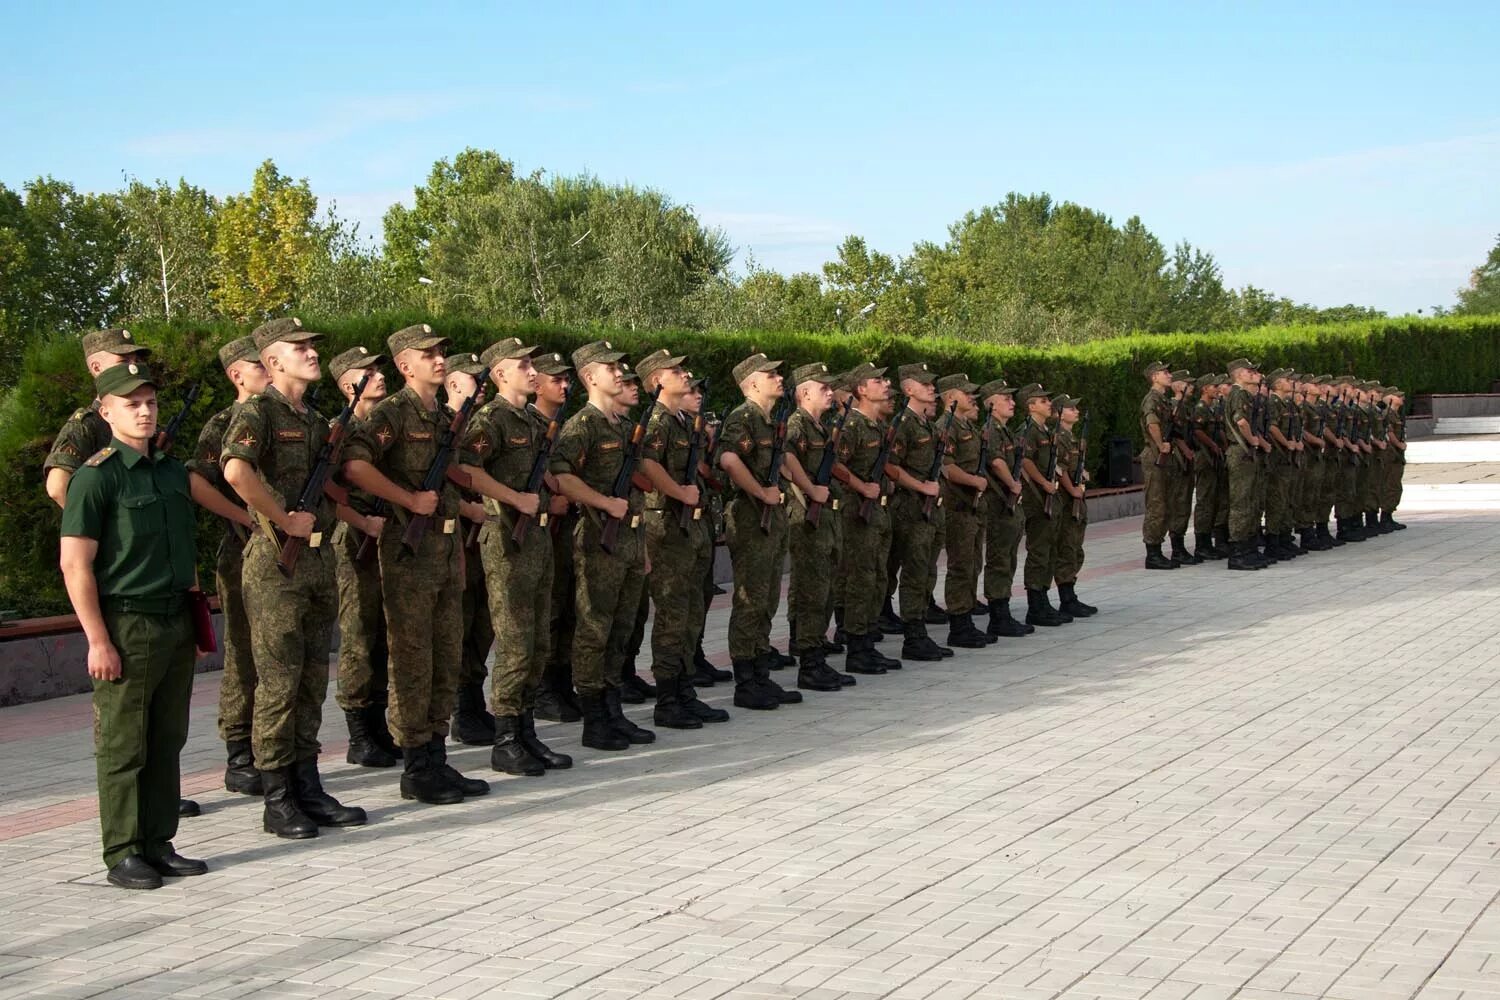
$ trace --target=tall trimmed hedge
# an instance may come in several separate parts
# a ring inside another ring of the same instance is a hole
[[[687,354],[694,373],[712,377],[710,407],[722,411],[738,397],[728,372],[737,361],[757,350],[795,365],[820,359],[841,370],[867,359],[889,366],[924,360],[944,373],[962,371],[979,383],[1003,374],[1014,386],[1037,380],[1047,388],[1082,396],[1085,410],[1093,411],[1091,455],[1107,436],[1137,437],[1136,412],[1145,385],[1140,370],[1153,359],[1198,372],[1223,369],[1229,359],[1246,355],[1262,364],[1331,373],[1356,372],[1415,392],[1484,392],[1500,374],[1500,316],[1372,321],[1330,326],[1277,327],[1232,334],[1130,336],[1046,351],[949,339],[910,339],[870,332],[850,336],[779,332],[745,333],[650,332],[575,330],[457,318],[427,319],[460,348],[476,352],[501,337],[515,335],[566,353],[601,335],[635,358],[660,345]],[[57,428],[92,392],[76,337],[42,340],[29,348],[20,380],[0,401],[0,604],[29,615],[65,612],[69,608],[57,568],[58,513],[42,491],[41,466]],[[233,400],[231,389],[214,362],[216,347],[246,331],[238,326],[141,324],[132,329],[139,341],[154,348],[153,365],[164,378],[162,420],[175,414],[186,382],[201,377],[204,390],[187,421],[176,452],[186,454],[206,417]],[[380,350],[389,332],[425,318],[413,315],[384,315],[322,321],[306,317],[309,326],[326,332],[325,358],[357,343]],[[212,552],[220,531],[205,513],[200,541],[202,580],[211,586]],[[327,384],[321,406],[331,413],[337,408],[336,392]]]

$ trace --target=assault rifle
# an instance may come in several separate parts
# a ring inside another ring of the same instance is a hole
[[[1158,452],[1154,461],[1154,465],[1159,468],[1166,466],[1168,454],[1175,449],[1174,439],[1176,434],[1177,412],[1181,404],[1181,397],[1176,394],[1172,388],[1168,387],[1166,393],[1169,399],[1175,398],[1177,401],[1169,415],[1167,426],[1162,433],[1162,441],[1170,446],[1168,452]]]
[[[948,450],[957,403],[955,399],[950,405],[946,419],[943,432],[937,436],[932,463],[928,471],[927,481],[936,483],[941,472],[942,460]],[[921,510],[924,520],[931,521],[934,506],[941,506],[941,493],[937,497],[924,495]]]
[[[695,414],[691,430],[687,462],[682,485],[696,487],[700,487],[701,473],[699,467],[707,434],[705,412],[701,405],[699,411]],[[692,522],[701,519],[703,509],[701,491],[699,503],[690,507],[683,503],[678,504],[678,523],[683,531],[687,531]],[[708,381],[705,377],[702,386],[702,399],[706,400],[708,393]]]
[[[294,505],[289,509],[288,513],[313,512],[324,495],[327,483],[342,447],[347,428],[355,407],[370,378],[367,373],[355,386],[352,397],[331,424],[329,432],[316,457],[314,464]],[[278,547],[278,569],[284,577],[291,578],[301,552],[313,539],[287,535],[272,525],[262,514],[262,525]]]
[[[182,408],[169,422],[166,427],[158,431],[153,440],[153,449],[159,452],[167,452],[178,435],[183,421],[201,393],[201,381],[193,381],[184,395]]]
[[[782,467],[786,444],[787,426],[791,413],[795,409],[794,386],[790,379],[785,379],[783,393],[773,411],[773,417],[776,421],[774,432],[767,486],[779,490],[782,478]],[[769,534],[774,506],[761,502],[761,509],[760,527],[763,533]]]
[[[457,440],[475,407],[483,403],[484,392],[482,387],[464,401],[440,435],[437,445],[437,450],[419,486],[419,492],[437,491],[446,479],[451,479],[460,486],[467,486],[466,477],[454,469],[450,469],[450,463],[456,448]],[[408,553],[416,553],[430,525],[431,515],[414,515],[408,520],[402,539],[403,546]]]
[[[630,440],[610,492],[611,498],[628,500],[633,487],[632,480],[643,451],[646,428],[661,391],[660,385],[650,394],[633,428]],[[601,532],[600,546],[607,553],[613,554],[623,519],[606,515]],[[631,516],[630,528],[636,528],[639,524],[639,515]]]
[[[827,486],[832,479],[832,469],[836,459],[836,452],[853,400],[851,396],[836,418],[826,443],[821,461],[812,479],[814,486]],[[817,526],[824,504],[809,500],[805,517],[808,524]],[[833,509],[837,510],[838,501],[830,498]]]
[[[894,402],[901,406],[896,411],[883,437],[872,467],[873,480],[879,488],[878,497],[880,506],[886,506],[885,484],[887,480],[887,466],[892,445],[896,434],[908,408],[898,396]],[[864,498],[861,502],[858,513],[861,521],[868,524],[872,516],[876,499]]]
[[[1014,441],[1013,456],[1010,471],[1012,479],[1017,483],[1022,483],[1023,465],[1026,453],[1024,438],[1019,437]],[[1020,500],[1020,495],[1012,492],[1007,489],[1003,495],[1009,511],[1014,511]]]
[[[539,500],[538,511],[536,515],[522,514],[517,518],[511,534],[512,541],[518,546],[523,544],[533,523],[545,526],[549,523],[548,506],[552,497],[545,485],[545,476],[553,448],[564,419],[564,415],[576,386],[570,379],[562,403],[548,424],[528,477],[525,492],[536,494]]]
[[[1058,451],[1054,428],[1051,438],[1051,444],[1045,477],[1055,487],[1058,483]],[[1049,492],[1044,495],[1043,506],[1043,514],[1050,519],[1053,515],[1055,492]],[[1045,423],[1041,429],[1047,430]]]
[[[1298,404],[1291,400],[1290,404],[1289,425],[1289,439],[1295,443],[1301,443],[1303,434],[1302,421]],[[1302,452],[1295,449],[1292,453],[1292,463],[1294,467],[1302,467]]]
[[[1078,438],[1079,452],[1077,461],[1074,467],[1070,472],[1070,478],[1073,483],[1081,492],[1085,490],[1083,479],[1086,468],[1086,456],[1090,414],[1084,414],[1081,424],[1081,432]],[[1086,500],[1082,497],[1073,498],[1073,514],[1075,519],[1082,520],[1086,510]]]
[[[986,418],[980,430],[980,441],[977,464],[975,474],[982,477],[988,475],[990,458],[991,442],[990,436],[993,420],[993,413],[987,413]]]

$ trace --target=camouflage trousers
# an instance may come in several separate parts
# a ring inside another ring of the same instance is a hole
[[[481,564],[486,596],[487,632],[505,637],[497,646],[489,699],[490,711],[497,717],[515,717],[530,709],[550,653],[550,609],[554,566],[552,537],[545,527],[533,526],[519,547],[512,541],[513,519],[501,516],[484,525],[480,532],[478,560]]]
[[[373,558],[363,565],[358,562],[356,555],[364,535],[341,521],[335,528],[332,539],[337,587],[339,643],[337,677],[337,702],[345,712],[386,705],[388,699],[388,654],[379,561]]]
[[[599,695],[617,686],[645,586],[644,568],[645,548],[641,528],[621,527],[612,555],[600,547],[601,527],[594,511],[578,518],[572,537],[574,558],[576,618],[571,640],[571,661],[574,686],[581,695]]]
[[[1231,541],[1240,542],[1249,540],[1258,529],[1261,517],[1259,480],[1261,468],[1251,450],[1235,445],[1226,450],[1226,462],[1229,467],[1229,513],[1228,530]]]
[[[1086,501],[1076,501],[1061,491],[1056,498],[1056,535],[1054,565],[1054,581],[1059,584],[1075,584],[1084,561],[1084,538],[1088,521]]]
[[[1010,508],[1000,492],[987,491],[982,502],[985,538],[984,579],[984,593],[987,600],[1009,600],[1014,584],[1019,546],[1024,530],[1024,513],[1019,502],[1014,509]]]
[[[1021,503],[1025,520],[1026,557],[1023,570],[1023,582],[1027,590],[1049,590],[1055,577],[1057,535],[1058,521],[1066,495],[1060,490],[1053,500],[1053,514],[1049,517],[1045,512],[1045,496],[1031,483],[1025,487]]]
[[[1194,496],[1195,479],[1193,470],[1180,454],[1175,454],[1169,458],[1167,469],[1168,530],[1172,534],[1183,534],[1188,530]],[[1065,494],[1059,493],[1059,499],[1063,498]],[[1197,452],[1193,461],[1197,460]]]
[[[1361,511],[1372,512],[1379,508],[1378,485],[1383,482],[1383,468],[1384,452],[1373,448],[1370,454],[1363,456],[1358,483],[1358,506]]]
[[[1198,451],[1194,466],[1195,500],[1193,514],[1193,530],[1198,536],[1209,537],[1216,526],[1222,523],[1219,517],[1224,498],[1220,488],[1221,463],[1205,448]]]
[[[1357,479],[1364,456],[1356,456],[1351,453],[1346,453],[1337,465],[1337,479],[1335,501],[1335,511],[1337,519],[1341,521],[1352,518],[1358,509],[1357,500]]]
[[[1293,479],[1295,471],[1288,456],[1277,454],[1270,459],[1267,487],[1266,512],[1266,528],[1269,533],[1278,535],[1290,532],[1293,527],[1291,512]]]
[[[458,683],[460,687],[471,685],[482,686],[487,676],[486,664],[496,635],[491,616],[491,604],[487,591],[487,573],[480,546],[464,549],[464,588],[461,600],[461,615],[463,638]],[[469,522],[460,520],[460,530],[467,529]]]
[[[892,543],[890,568],[899,573],[898,598],[899,614],[904,622],[924,622],[932,587],[930,579],[932,553],[936,534],[936,503],[932,520],[923,519],[921,509],[922,497],[908,490],[901,489],[891,499]]]
[[[855,496],[843,508],[843,532],[844,626],[848,635],[863,636],[870,632],[879,613],[886,593],[887,562],[891,548],[891,530],[889,509],[877,503],[871,504],[868,523],[860,516],[861,498]]]
[[[215,571],[216,588],[223,617],[222,655],[223,671],[220,680],[218,711],[218,732],[224,741],[248,741],[251,737],[256,676],[253,661],[249,621],[245,610],[242,579],[244,544],[231,532],[226,532],[218,550]]]
[[[797,655],[817,651],[826,635],[832,607],[831,598],[837,565],[835,525],[840,515],[824,506],[815,525],[807,521],[807,507],[795,493],[787,499],[790,570],[788,601],[792,654]]]
[[[977,506],[982,500],[982,496],[954,490],[945,502],[944,546],[947,562],[944,583],[944,606],[949,614],[967,614],[975,608],[979,571],[983,558],[984,536],[981,531],[981,513]]]
[[[830,572],[835,573],[828,592],[828,619],[833,619],[836,613],[841,614],[845,605],[844,550],[844,525],[843,508],[848,502],[847,497],[841,492],[835,492],[837,509],[832,504],[826,508],[820,519],[828,520],[833,536],[833,548]]]
[[[389,684],[388,727],[399,747],[423,747],[433,736],[446,738],[455,704],[458,675],[462,653],[462,601],[461,532],[444,533],[441,520],[435,518],[415,553],[407,553],[400,530],[383,531],[378,544],[389,653]]]
[[[729,653],[734,660],[748,660],[771,650],[770,635],[772,622],[780,603],[781,580],[787,553],[787,518],[784,506],[772,512],[769,533],[761,530],[762,507],[759,503],[744,496],[737,496],[726,506],[727,540],[733,568],[734,587],[728,631]]]
[[[686,530],[681,526],[676,508],[645,511],[646,549],[652,569],[646,580],[656,612],[651,635],[652,674],[658,679],[673,679],[692,675],[694,654],[705,622],[706,606],[703,582],[710,573],[713,549],[709,525],[704,519],[690,521]]]
[[[242,577],[246,612],[250,625],[252,655],[256,671],[251,743],[256,767],[262,770],[278,769],[316,756],[321,748],[318,738],[328,683],[330,646],[337,615],[333,552],[328,544],[302,550],[291,579],[284,578],[277,567],[278,554],[273,539],[257,534],[246,545]]]
[[[1382,509],[1388,513],[1392,512],[1397,509],[1401,501],[1404,472],[1406,461],[1403,452],[1398,451],[1394,452],[1385,468],[1385,481],[1382,499]]]
[[[1298,493],[1296,521],[1299,528],[1308,528],[1319,523],[1320,504],[1323,493],[1323,479],[1324,465],[1321,452],[1310,448],[1304,457]]]
[[[1174,456],[1169,456],[1164,466],[1156,466],[1158,451],[1149,447],[1139,455],[1144,482],[1144,511],[1142,531],[1144,544],[1159,545],[1165,540],[1168,531],[1172,464],[1176,461]]]
[[[932,512],[933,538],[930,548],[928,572],[927,576],[929,589],[928,603],[935,603],[936,588],[939,578],[939,562],[947,545],[948,525],[948,499],[945,490]]]

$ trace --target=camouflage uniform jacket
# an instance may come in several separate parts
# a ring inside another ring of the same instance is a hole
[[[567,474],[576,476],[592,489],[606,496],[611,494],[617,474],[624,462],[634,424],[624,417],[613,422],[591,402],[568,420],[560,431],[549,462],[550,471],[555,475]],[[629,493],[628,510],[637,515],[644,507],[644,496],[633,488]],[[601,515],[594,508],[583,506],[585,514],[597,521]]]
[[[112,429],[99,413],[99,402],[96,398],[86,407],[76,410],[65,423],[58,433],[43,466],[43,476],[55,467],[75,473],[86,460],[108,444],[112,437]]]
[[[693,417],[685,412],[674,413],[658,402],[648,422],[642,457],[658,462],[674,482],[681,484],[686,479],[688,453],[691,446]],[[676,504],[663,494],[653,490],[645,497],[645,507],[650,510],[677,510]],[[706,451],[700,447],[700,459],[706,458]]]
[[[225,467],[230,459],[241,459],[254,467],[267,488],[284,509],[294,506],[304,487],[328,432],[327,422],[315,409],[307,408],[299,412],[283,394],[272,385],[234,407],[221,442],[220,463]],[[315,517],[314,531],[326,535],[333,526],[334,504],[324,495],[311,512]]]
[[[943,466],[956,465],[959,470],[969,474],[982,475],[978,467],[981,448],[981,427],[955,414],[949,436],[949,447],[943,458]],[[942,491],[945,505],[959,511],[971,509],[977,501],[977,494],[970,488],[952,483],[945,477],[942,481]]]
[[[756,403],[746,400],[732,410],[725,418],[721,432],[722,449],[735,453],[760,484],[769,483],[771,461],[775,438],[776,425]],[[738,496],[740,491],[731,478],[730,491],[732,496]]]
[[[528,408],[518,408],[502,397],[496,397],[474,412],[465,427],[460,441],[458,461],[462,464],[480,467],[494,480],[514,491],[524,492],[546,429]],[[500,512],[501,505],[491,498],[484,498],[485,509],[492,515]]]
[[[342,456],[342,461],[364,460],[375,466],[393,483],[404,490],[417,491],[422,488],[422,481],[438,451],[439,442],[452,417],[452,412],[441,404],[429,411],[414,390],[407,386],[399,392],[380,401],[349,437]],[[432,516],[436,522],[457,519],[460,496],[458,488],[446,478],[437,489],[438,505]],[[404,508],[394,506],[396,516],[404,525],[411,515]]]

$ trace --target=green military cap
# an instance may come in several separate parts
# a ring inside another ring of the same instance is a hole
[[[1258,367],[1251,361],[1245,358],[1238,358],[1229,362],[1227,368],[1228,374],[1232,377],[1237,371],[1242,370],[1259,371]]]
[[[1051,399],[1051,401],[1054,407],[1058,410],[1069,408],[1078,408],[1081,403],[1081,398],[1073,397],[1066,394],[1059,394]]]
[[[534,367],[539,373],[550,376],[560,376],[572,371],[572,367],[561,353],[553,352],[544,352],[534,357]]]
[[[390,335],[387,339],[388,347],[393,357],[406,350],[416,350],[423,351],[436,347],[446,347],[451,343],[447,338],[437,334],[429,324],[421,323],[406,327]]]
[[[1171,371],[1171,377],[1174,382],[1182,381],[1185,382],[1192,379],[1192,373],[1186,369]]]
[[[1281,368],[1276,368],[1267,373],[1265,376],[1273,381],[1284,378],[1290,378],[1293,373],[1289,369]]]
[[[445,357],[445,367],[449,373],[460,372],[481,380],[487,375],[490,366],[486,365],[478,354],[470,353],[461,353]]]
[[[372,353],[364,346],[356,346],[340,353],[329,364],[329,371],[335,381],[339,380],[349,371],[375,367],[387,359],[385,355]]]
[[[957,373],[941,377],[936,382],[936,387],[939,393],[957,389],[967,394],[972,394],[979,390],[979,385],[971,381],[965,373]]]
[[[627,361],[620,361],[620,373],[622,381],[629,381],[640,382],[640,378],[638,374]]]
[[[1212,374],[1204,374],[1197,377],[1194,381],[1194,386],[1200,390],[1208,386],[1217,384],[1219,380],[1219,376]]]
[[[845,388],[852,392],[858,384],[868,379],[882,377],[887,369],[883,367],[878,367],[869,362],[862,362],[844,374]]]
[[[128,330],[120,328],[112,328],[86,334],[81,339],[83,351],[86,356],[101,352],[105,352],[123,356],[136,356],[143,357],[150,354],[151,350],[134,342],[132,334]]]
[[[283,317],[266,322],[255,328],[251,335],[258,351],[263,351],[272,344],[279,342],[298,342],[321,339],[322,335],[304,328],[301,320],[295,317]]]
[[[99,398],[108,395],[124,396],[130,394],[143,385],[157,386],[157,382],[144,362],[131,361],[112,366],[101,371],[94,381],[96,394]]]
[[[535,346],[524,345],[519,338],[512,337],[501,340],[487,347],[478,357],[478,363],[486,371],[491,370],[498,361],[534,357],[538,350]]]
[[[1144,376],[1149,379],[1156,374],[1165,371],[1170,372],[1170,367],[1163,362],[1157,361],[1147,365],[1144,370]]]
[[[833,386],[840,381],[842,375],[830,371],[826,363],[817,362],[800,366],[792,371],[792,380],[794,385],[799,385],[805,382],[816,382],[826,385]]]
[[[899,381],[912,380],[927,384],[935,383],[937,379],[936,373],[932,372],[926,363],[912,363],[899,366],[897,372]]]
[[[689,377],[689,386],[691,390],[701,390],[707,382],[707,377]]]
[[[751,375],[760,372],[768,372],[775,371],[783,362],[769,360],[764,353],[756,353],[736,364],[732,370],[732,376],[737,385],[741,383]]]
[[[1017,402],[1023,405],[1028,404],[1032,399],[1040,397],[1046,398],[1046,391],[1039,383],[1030,383],[1016,391],[1015,395]]]
[[[588,365],[596,363],[609,364],[619,362],[625,357],[625,353],[614,350],[611,343],[606,340],[602,340],[589,343],[579,348],[572,353],[573,366],[580,370]]]
[[[259,361],[259,352],[252,337],[246,336],[232,340],[219,349],[217,357],[222,368],[227,369],[237,362],[244,360],[250,360]]]
[[[1016,391],[1014,387],[1010,387],[1004,379],[994,379],[979,387],[978,392],[980,399],[984,400],[995,395],[1014,395]]]
[[[657,349],[639,360],[635,367],[637,373],[643,382],[652,375],[658,372],[680,366],[685,362],[687,356],[675,356],[665,349]]]

